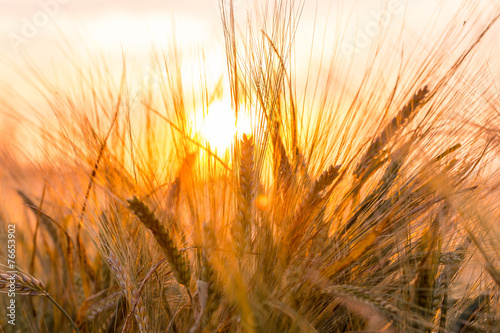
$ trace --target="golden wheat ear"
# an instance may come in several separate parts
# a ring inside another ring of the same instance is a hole
[[[288,262],[299,247],[304,237],[310,221],[320,212],[319,205],[324,198],[323,193],[339,175],[340,165],[335,166],[331,165],[328,169],[323,172],[307,191],[302,201],[297,207],[293,221],[283,242],[284,252],[286,262]]]
[[[25,274],[21,273],[17,273],[13,275],[7,274],[0,274],[0,290],[8,290],[10,285],[13,283],[14,284],[16,293],[22,295],[37,296],[46,294],[46,289],[44,283],[40,280],[32,276]]]
[[[202,280],[208,284],[208,292],[205,309],[205,312],[203,316],[202,327],[212,327],[212,318],[219,305],[220,296],[219,293],[220,283],[218,279],[216,271],[213,264],[215,260],[214,256],[214,252],[216,245],[216,238],[215,233],[211,227],[206,223],[204,223],[203,228],[204,236],[203,240],[202,261],[203,265],[202,272]]]
[[[416,92],[408,102],[390,122],[389,122],[376,139],[374,139],[356,167],[353,174],[359,178],[369,167],[372,161],[376,161],[376,158],[395,134],[411,120],[417,110],[427,101],[426,97],[430,94],[427,86],[425,86]]]
[[[239,259],[250,249],[252,233],[252,205],[254,198],[254,186],[255,182],[254,171],[254,145],[253,138],[244,134],[240,145],[241,151],[240,155],[239,178],[239,184],[237,192],[237,209],[235,222],[233,226],[233,246],[235,254]]]
[[[27,274],[20,272],[13,274],[0,274],[0,291],[8,291],[12,290],[11,285],[14,284],[14,288],[16,292],[21,295],[36,296],[44,296],[48,298],[64,315],[71,323],[76,332],[79,333],[78,327],[71,317],[51,296],[47,291],[45,286],[43,282],[39,279]]]
[[[150,231],[163,252],[178,283],[189,288],[191,277],[189,267],[174,241],[168,232],[145,203],[136,197],[134,196],[133,198],[128,200],[129,208]]]

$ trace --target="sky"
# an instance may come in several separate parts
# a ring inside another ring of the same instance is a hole
[[[123,54],[147,75],[150,52],[153,45],[161,52],[168,51],[174,34],[180,48],[202,49],[209,69],[216,73],[225,70],[224,46],[218,0],[140,0],[0,0],[0,84],[15,86],[18,91],[22,83],[16,75],[16,66],[22,67],[26,58],[46,69],[50,76],[51,68],[62,66],[70,60],[65,50],[69,46],[74,54],[82,54],[88,51],[105,54],[112,63],[120,64]],[[322,47],[334,44],[339,35],[335,28],[341,26],[343,30],[343,41],[340,48],[341,56],[347,59],[359,59],[360,65],[369,52],[380,31],[386,31],[397,39],[403,25],[410,51],[417,47],[424,50],[435,44],[429,41],[440,33],[464,2],[457,0],[305,0],[296,40],[297,63],[305,63],[311,55],[318,63]],[[247,14],[259,0],[233,0],[238,25],[244,27]],[[486,53],[490,58],[498,49],[492,38]],[[183,54],[188,67],[196,60],[188,52]],[[315,44],[316,49],[311,53],[313,28],[320,43]],[[323,30],[326,37],[320,40]],[[497,27],[494,37],[500,31]]]
[[[159,73],[151,69],[150,58],[153,47],[161,54],[168,54],[171,50],[173,35],[179,48],[192,52],[182,52],[182,67],[183,79],[195,81],[198,77],[192,74],[193,64],[199,63],[200,50],[203,51],[208,84],[214,84],[226,70],[226,59],[224,55],[224,42],[218,0],[105,0],[0,0],[0,132],[16,131],[25,125],[16,112],[24,112],[25,117],[43,125],[45,120],[36,118],[31,112],[48,115],[52,112],[40,106],[45,100],[21,74],[28,64],[36,64],[44,79],[57,79],[61,87],[72,91],[65,77],[73,65],[79,68],[79,63],[89,54],[103,55],[108,64],[114,65],[118,79],[124,55],[130,68],[131,97],[146,84],[157,81]],[[390,52],[394,42],[405,47],[406,55],[421,57],[436,46],[446,51],[455,43],[439,45],[435,42],[460,8],[471,0],[304,0],[295,46],[295,61],[300,69],[296,73],[297,83],[304,83],[305,71],[310,58],[312,71],[318,73],[319,81],[326,80],[327,71],[321,67],[322,51],[339,44],[337,61],[352,61],[348,78],[354,80],[366,70],[367,59],[377,42]],[[500,28],[498,24],[485,42],[480,57],[488,61],[493,79],[500,86],[499,63],[500,49],[495,41],[500,34]],[[237,26],[244,30],[247,16],[257,4],[266,0],[233,0]],[[25,134],[18,136],[18,132],[0,136],[0,138],[10,138],[16,136],[23,145],[29,140],[36,142],[36,138],[28,139],[32,132],[28,127]],[[455,23],[460,29],[469,27],[465,17]],[[13,113],[3,107],[5,99],[17,110]],[[493,4],[493,0],[478,0],[487,6]],[[356,83],[350,93],[355,94]],[[485,17],[492,13],[485,10]],[[226,81],[225,94],[229,91]],[[385,66],[392,65],[388,59]],[[31,72],[27,70],[29,82]],[[385,36],[381,43],[380,36]]]
[[[56,41],[63,35],[71,39],[83,31],[92,39],[95,46],[105,50],[124,49],[128,52],[139,54],[141,49],[146,53],[151,44],[164,45],[172,35],[173,26],[181,43],[215,45],[222,42],[222,34],[218,4],[218,0],[186,0],[182,1],[164,0],[143,0],[139,1],[125,0],[0,0],[0,54],[15,58],[19,47],[40,59],[54,57]],[[388,0],[382,1],[372,0],[345,1],[341,0],[306,0],[300,24],[306,29],[323,20],[328,16],[329,21],[333,21],[339,17],[339,10],[343,11],[342,17],[349,17],[349,24],[352,36],[358,31],[370,28],[377,14],[385,9],[396,8],[389,16],[390,21],[405,20],[408,29],[417,31],[432,18],[439,4],[443,6],[438,22],[445,22],[456,10],[461,1],[455,0],[442,1],[430,0]],[[243,23],[248,9],[255,4],[256,0],[234,0],[237,21]]]
[[[72,36],[75,30],[84,31],[90,36],[97,45],[103,48],[115,47],[120,43],[122,47],[132,49],[146,46],[151,42],[160,44],[172,35],[173,20],[184,40],[189,39],[193,44],[204,40],[220,28],[220,22],[216,0],[158,1],[149,0],[137,1],[114,0],[110,1],[83,0],[0,0],[0,40],[1,50],[10,55],[16,52],[16,48],[21,47],[30,52],[39,52],[43,46],[43,53],[49,53],[51,44],[61,35]]]

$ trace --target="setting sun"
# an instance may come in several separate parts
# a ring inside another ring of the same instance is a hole
[[[230,100],[217,100],[209,105],[205,115],[201,111],[196,113],[197,131],[205,141],[206,140],[212,149],[220,153],[228,149],[233,142],[235,135],[241,136],[240,135],[251,132],[251,125],[249,117],[243,112],[240,113],[236,122],[235,113],[231,106]]]

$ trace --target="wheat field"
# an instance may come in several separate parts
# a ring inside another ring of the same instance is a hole
[[[313,3],[289,0],[259,1],[245,22],[235,20],[233,1],[219,1],[225,71],[215,81],[207,79],[202,51],[196,51],[202,65],[196,80],[188,80],[181,60],[186,53],[174,40],[165,53],[152,48],[150,66],[158,72],[157,85],[132,91],[129,85],[135,65],[128,63],[125,51],[116,76],[105,59],[89,51],[90,61],[83,63],[68,49],[68,62],[48,77],[30,59],[17,73],[40,95],[36,102],[23,94],[23,88],[1,87],[0,116],[18,119],[31,138],[23,142],[5,130],[0,139],[0,285],[0,332],[451,332],[499,332],[500,316],[499,160],[500,108],[498,87],[494,84],[496,60],[482,57],[480,51],[490,46],[500,7],[492,2],[468,1],[426,48],[420,48],[417,40],[392,43],[380,32],[363,51],[362,67],[354,54],[346,55],[346,38],[341,27],[324,31],[337,42],[314,45],[296,35],[302,10]],[[302,62],[298,50],[321,48],[321,61]],[[215,106],[230,112],[209,121]],[[228,128],[228,139],[214,139]],[[395,26],[390,31],[403,34],[404,28]]]

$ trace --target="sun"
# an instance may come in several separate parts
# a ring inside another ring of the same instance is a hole
[[[198,111],[196,116],[198,125],[197,128],[200,135],[209,145],[211,149],[219,154],[223,153],[230,148],[234,140],[236,134],[238,136],[251,133],[251,123],[248,114],[245,110],[241,110],[239,113],[238,119],[235,119],[235,113],[229,100],[216,100],[209,105],[205,115]]]

